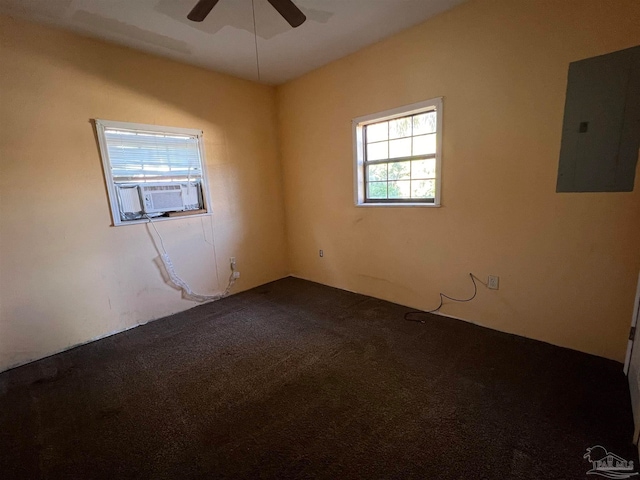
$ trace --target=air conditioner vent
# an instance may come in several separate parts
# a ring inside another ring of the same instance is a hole
[[[181,186],[177,184],[171,184],[169,185],[144,185],[144,190],[147,191],[157,191],[176,190],[181,190]]]
[[[179,183],[157,184],[140,184],[139,186],[143,209],[145,213],[163,213],[173,211],[177,211],[194,210],[202,207],[200,184],[195,182],[181,182]]]

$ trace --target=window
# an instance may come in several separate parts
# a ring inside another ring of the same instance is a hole
[[[101,153],[114,225],[138,223],[152,217],[172,217],[207,213],[208,203],[206,176],[204,169],[204,152],[201,131],[196,130],[100,120],[95,120],[95,124]]]
[[[438,98],[392,110],[354,119],[355,179],[356,205],[421,205],[440,206],[440,175],[442,135],[442,98]]]

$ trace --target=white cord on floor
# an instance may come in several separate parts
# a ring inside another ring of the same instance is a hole
[[[200,303],[218,300],[227,296],[235,283],[235,269],[233,263],[231,266],[231,272],[227,287],[223,293],[212,295],[202,295],[193,292],[188,284],[177,275],[170,258],[166,250],[162,237],[151,219],[148,215],[145,215],[151,225],[155,231],[160,241],[162,251],[160,258],[169,277],[171,283],[182,290],[186,298]]]

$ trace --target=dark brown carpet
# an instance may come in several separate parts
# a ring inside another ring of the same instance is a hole
[[[583,457],[587,447],[598,445],[637,463],[637,455],[630,441],[633,428],[626,381],[619,363],[433,315],[425,325],[402,320],[406,307],[292,278],[287,278],[0,374],[0,479],[123,479],[264,478],[383,479],[392,478],[441,479],[585,479],[590,465]]]

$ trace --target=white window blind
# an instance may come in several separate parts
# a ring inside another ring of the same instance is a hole
[[[115,183],[173,181],[199,181],[202,177],[202,171],[198,136],[192,135],[184,135],[137,131],[124,129],[106,128],[104,132],[109,156],[112,178]]]

